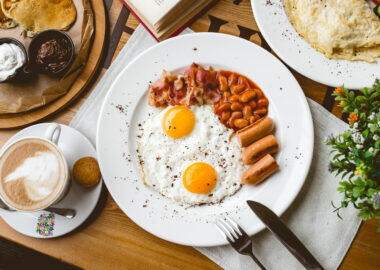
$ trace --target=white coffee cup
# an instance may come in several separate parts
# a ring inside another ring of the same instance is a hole
[[[59,190],[55,190],[55,196],[48,202],[42,206],[32,210],[21,209],[21,207],[16,207],[9,202],[6,197],[5,192],[1,186],[0,189],[0,199],[10,208],[18,211],[27,212],[32,212],[42,210],[51,206],[57,203],[63,199],[68,192],[70,186],[71,180],[69,168],[66,159],[58,146],[59,139],[61,134],[61,126],[56,123],[51,123],[48,127],[43,138],[39,137],[25,137],[13,142],[2,150],[0,156],[0,166],[2,166],[4,161],[3,160],[5,153],[15,151],[13,150],[7,151],[20,142],[27,140],[34,140],[41,141],[42,144],[47,144],[51,146],[55,149],[57,154],[59,155],[60,163],[63,167],[64,175],[64,179],[60,178],[59,182],[63,184],[59,184]]]

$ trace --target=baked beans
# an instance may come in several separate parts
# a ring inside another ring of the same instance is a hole
[[[221,76],[218,77],[218,79],[219,87],[220,91],[224,92],[228,90],[228,86],[226,77],[225,77],[221,75]]]
[[[229,71],[219,71],[217,74],[218,87],[222,94],[222,99],[214,104],[214,110],[220,120],[226,127],[234,129],[236,131],[256,122],[258,120],[267,114],[269,102],[260,88],[248,78],[240,74]]]

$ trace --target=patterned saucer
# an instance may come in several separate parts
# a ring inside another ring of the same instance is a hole
[[[8,225],[17,231],[28,236],[39,238],[48,238],[59,237],[72,231],[86,221],[95,208],[100,198],[102,187],[102,179],[94,188],[84,188],[77,184],[75,180],[71,180],[71,186],[69,191],[65,198],[53,207],[72,208],[77,211],[76,215],[72,220],[47,211],[39,211],[31,213],[12,212],[0,209],[0,215]],[[96,158],[96,150],[88,139],[78,131],[68,126],[61,125],[61,136],[58,144],[67,160],[71,172],[72,167],[76,160],[85,156],[92,156]],[[4,150],[7,145],[20,138],[32,136],[43,137],[49,123],[42,123],[23,129],[12,137],[1,150],[0,153]]]

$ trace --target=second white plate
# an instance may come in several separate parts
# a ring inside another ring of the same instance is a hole
[[[303,75],[313,80],[326,85],[335,87],[343,85],[347,88],[352,89],[359,89],[365,87],[371,87],[375,81],[376,78],[380,78],[380,58],[374,63],[369,63],[361,61],[333,60],[327,58],[309,45],[306,40],[300,37],[291,24],[283,6],[282,0],[251,0],[251,4],[256,22],[267,43],[280,58],[291,67]]]
[[[265,227],[247,206],[246,200],[256,200],[270,207],[276,214],[281,215],[293,201],[303,185],[311,162],[313,150],[313,126],[309,108],[302,90],[295,79],[282,63],[262,48],[246,40],[228,35],[209,33],[197,33],[179,36],[160,43],[143,52],[122,71],[111,87],[103,105],[98,122],[97,137],[97,150],[104,181],[117,204],[137,224],[154,235],[175,243],[196,246],[214,246],[228,243],[215,228],[213,222],[216,216],[227,213],[239,223],[251,236]],[[221,204],[200,206],[186,209],[163,197],[143,184],[141,170],[136,151],[136,144],[138,125],[152,113],[158,110],[147,105],[147,91],[149,83],[157,80],[163,69],[173,72],[183,72],[193,61],[205,67],[211,66],[217,69],[224,69],[238,72],[250,78],[264,91],[270,102],[269,115],[274,119],[276,126],[276,135],[282,151],[276,156],[281,170],[259,186],[245,186],[233,196],[226,199]]]

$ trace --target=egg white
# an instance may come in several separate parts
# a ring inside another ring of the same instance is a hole
[[[232,131],[221,124],[218,118],[214,113],[210,105],[190,107],[196,118],[194,128],[190,135],[179,139],[174,139],[166,135],[162,127],[162,119],[166,112],[170,107],[150,117],[142,126],[138,141],[138,149],[144,175],[145,184],[165,196],[184,206],[191,206],[199,204],[206,204],[217,203],[227,196],[231,196],[241,188],[240,180],[244,167],[241,158],[242,150],[234,136],[230,141]],[[191,193],[184,187],[182,177],[184,172],[187,167],[196,162],[205,162],[211,165],[215,170],[217,174],[217,181],[213,190],[206,194],[199,194]]]

